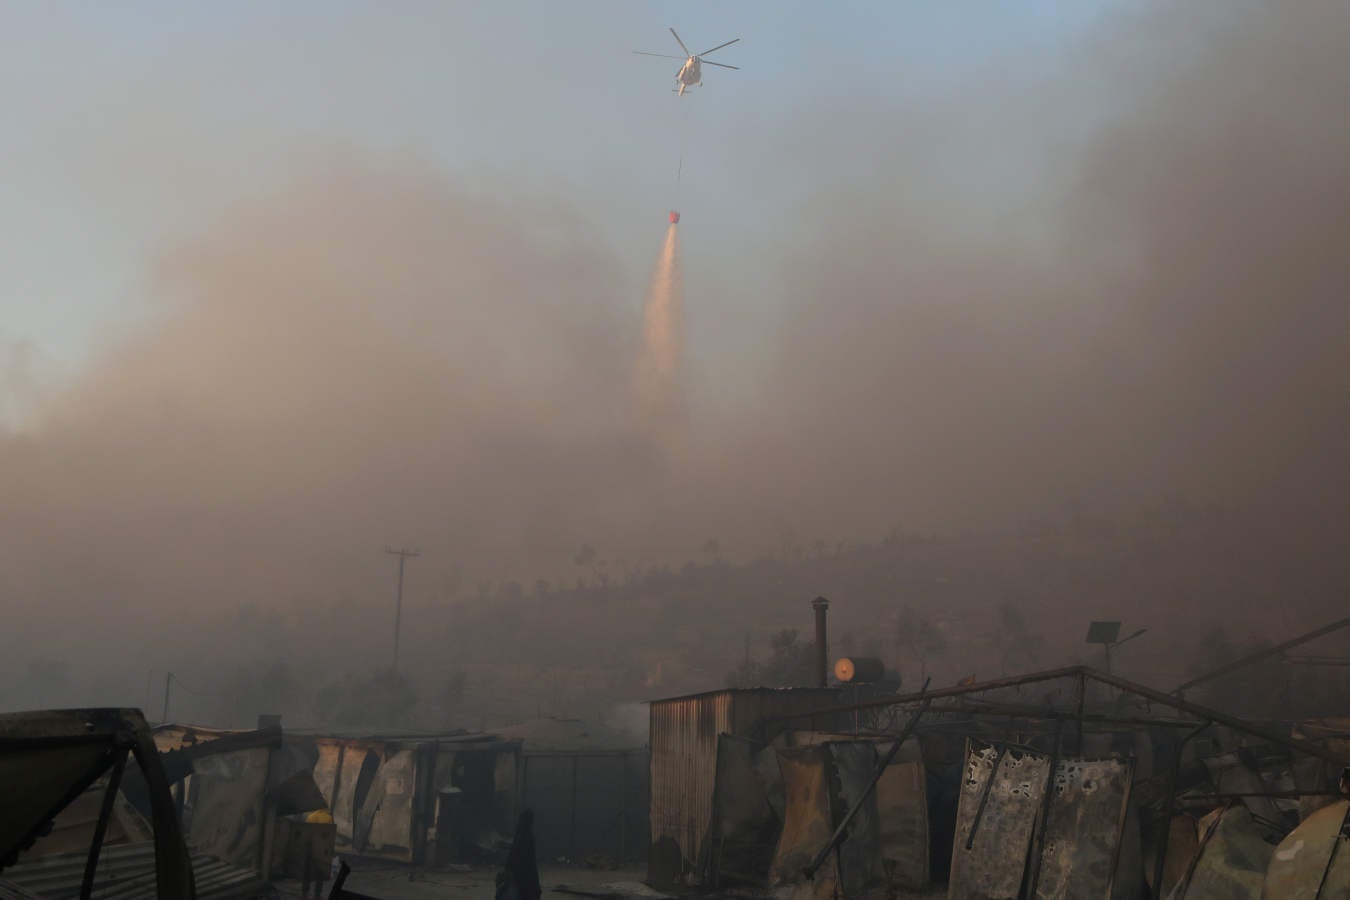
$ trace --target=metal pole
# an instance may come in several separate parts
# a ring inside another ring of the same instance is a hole
[[[1327,634],[1350,626],[1350,618],[1345,618],[1290,640],[1246,656],[1188,681],[1173,689],[1171,693],[1180,694],[1190,688],[1222,676],[1235,670],[1269,658],[1281,655],[1287,650]]]
[[[780,723],[804,718],[836,714],[856,709],[868,709],[904,705],[930,699],[939,699],[983,692],[1005,687],[1020,686],[1062,678],[1083,676],[1089,679],[1147,699],[1165,707],[1260,738],[1273,744],[1342,766],[1350,762],[1350,757],[1304,739],[1289,738],[1278,732],[1122,678],[1080,666],[1072,666],[1014,677],[998,679],[969,685],[961,685],[844,706],[824,707],[807,712],[766,717],[764,722]],[[1113,718],[1089,715],[1090,720],[1108,720]]]
[[[1343,817],[1341,826],[1337,834],[1337,838],[1333,844],[1313,900],[1321,900],[1332,867],[1335,862],[1338,850],[1345,840],[1350,829],[1350,807]]]
[[[572,761],[571,800],[569,854],[574,862],[576,858],[576,827],[577,805],[578,779],[579,755],[573,754]]]
[[[1350,760],[1350,756],[1301,738],[1295,739],[1263,726],[1254,725],[1239,718],[1147,687],[1112,675],[1086,670],[1085,674],[1088,678],[1137,695],[1217,725],[1221,725],[1262,739],[1278,746],[1290,749],[1343,766]]]
[[[174,676],[172,672],[167,672],[165,679],[163,706],[161,720],[161,724],[168,723],[168,716],[170,697],[170,685]]]
[[[1183,759],[1184,748],[1188,742],[1209,727],[1210,723],[1206,722],[1182,737],[1176,747],[1172,766],[1169,775],[1167,798],[1164,812],[1161,835],[1157,850],[1157,856],[1154,869],[1154,896],[1160,900],[1164,897],[1162,881],[1164,877],[1166,857],[1170,841],[1170,834],[1172,819],[1175,813],[1177,783]]]
[[[812,607],[815,613],[815,633],[817,665],[817,687],[824,688],[828,686],[828,660],[826,616],[830,601],[823,597],[817,597],[812,603]]]
[[[93,838],[88,853],[79,896],[81,900],[90,900],[98,865],[100,853],[120,785],[122,775],[127,759],[127,751],[122,749],[113,765],[101,804],[99,816],[96,822]]]
[[[971,824],[965,843],[965,850],[972,850],[975,838],[981,824],[988,800],[998,774],[999,768],[1006,752],[1006,744],[999,744],[991,768],[989,778],[984,787]]]
[[[1086,675],[1079,674],[1079,691],[1077,705],[1077,753],[1081,756],[1084,751],[1084,721],[1087,684]]]
[[[386,547],[385,553],[399,557],[394,630],[393,655],[393,671],[398,672],[401,625],[401,609],[403,592],[404,572],[405,563],[408,558],[415,558],[420,555],[420,551],[403,548],[397,549]]]
[[[812,881],[816,872],[824,862],[831,850],[837,849],[854,817],[871,794],[887,768],[895,758],[903,744],[916,728],[920,719],[927,711],[929,704],[925,703],[913,715],[888,752],[880,761],[870,781],[836,828],[829,842],[815,857],[804,871],[806,878]]]
[[[1049,761],[1049,765],[1039,817],[1039,824],[1034,844],[1034,853],[1031,863],[1033,867],[1027,897],[1036,898],[1041,874],[1046,836],[1054,794],[1055,776],[1061,761],[1063,721],[1056,723],[1054,749]]]
[[[403,590],[404,571],[406,558],[400,554],[398,565],[398,573],[396,607],[394,630],[393,663],[393,669],[397,673],[399,657],[401,625],[401,609]]]
[[[620,764],[620,803],[619,826],[619,852],[617,862],[622,865],[626,858],[626,833],[628,825],[627,804],[627,759],[628,755],[625,750],[619,754]]]

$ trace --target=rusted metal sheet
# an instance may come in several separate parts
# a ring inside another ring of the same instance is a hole
[[[1285,819],[1297,816],[1298,800],[1290,798],[1274,798],[1255,795],[1271,792],[1291,792],[1296,789],[1291,769],[1286,767],[1263,770],[1257,768],[1241,754],[1235,752],[1209,757],[1203,760],[1216,793],[1244,794],[1242,801],[1258,822],[1268,822],[1277,828]]]
[[[273,748],[282,745],[280,730],[236,731],[168,723],[154,728],[153,739],[163,758],[171,781],[179,781],[183,797],[181,815],[186,837],[194,849],[238,866],[256,866],[262,855],[264,805],[268,787],[270,761]]]
[[[1109,759],[1098,760],[1062,759],[1056,765],[1044,834],[1036,896],[1045,900],[1076,900],[1080,898],[1110,898],[1122,833],[1129,806],[1132,766],[1129,761]]]
[[[46,856],[87,850],[93,836],[105,798],[107,782],[100,782],[90,787],[53,819],[51,832],[37,839],[34,845],[20,856],[20,860],[32,860]],[[148,841],[153,836],[149,824],[119,792],[114,801],[104,837],[104,846]]]
[[[415,773],[401,771],[409,765],[405,757],[379,742],[321,738],[316,740],[317,754],[314,776],[334,819],[338,847],[343,850],[412,861],[411,825],[409,813]],[[395,790],[400,792],[389,795],[389,781],[396,769],[387,767],[387,756],[398,756]]]
[[[315,749],[314,778],[334,817],[338,850],[417,864],[426,861],[443,836],[439,816],[441,792],[452,791],[468,801],[457,814],[461,819],[451,831],[472,838],[508,830],[517,806],[519,741],[504,741],[489,735],[378,735],[372,738],[336,737],[313,737]],[[435,851],[453,854],[454,848],[447,846]]]
[[[949,900],[1015,900],[1019,895],[1034,823],[1046,788],[1050,762],[1047,757],[1022,750],[972,742],[968,747],[959,803],[948,895]]]
[[[857,805],[857,810],[848,826],[847,836],[838,847],[839,875],[844,898],[861,897],[866,889],[880,881],[880,832],[876,793],[870,789],[878,764],[875,746],[867,742],[838,742],[829,744],[831,771],[832,832],[843,821],[845,813]]]
[[[418,758],[415,749],[388,750],[375,773],[371,787],[357,816],[354,845],[363,853],[412,861],[415,787],[417,783]]]
[[[793,727],[820,730],[845,730],[850,728],[853,720],[851,715],[836,713],[823,714],[819,711],[836,707],[844,694],[841,690],[830,688],[799,688],[795,689],[760,689],[732,691],[732,734],[770,740],[774,735],[765,731],[766,726],[771,726],[782,716],[798,716]]]
[[[772,858],[777,821],[770,806],[768,795],[769,789],[756,767],[757,745],[745,739],[723,734],[719,738],[716,786],[714,795],[708,880],[715,887],[730,881],[760,884],[767,874]]]
[[[1275,850],[1268,867],[1261,895],[1262,900],[1329,900],[1333,898],[1350,897],[1350,836],[1350,801],[1340,800],[1318,809],[1284,839]]]
[[[1350,759],[1350,718],[1324,718],[1299,723],[1292,728],[1292,737],[1321,744],[1333,750],[1346,759]],[[1344,768],[1323,760],[1304,759],[1296,762],[1294,774],[1298,788],[1313,791],[1322,791],[1336,789]],[[1299,802],[1300,821],[1308,818],[1312,813],[1334,801],[1334,797],[1327,795],[1314,795],[1301,798]]]
[[[264,811],[269,753],[268,749],[252,749],[214,755],[193,761],[193,774],[186,780],[187,801],[183,814],[185,833],[194,849],[238,866],[254,866],[261,857]]]
[[[830,794],[830,755],[829,744],[779,750],[778,757],[786,804],[785,817],[770,870],[770,885],[781,890],[785,888],[795,897],[827,898],[834,895],[838,881],[837,857],[832,855],[816,873],[813,882],[804,882],[803,872],[820,848],[830,840],[834,828]]]
[[[156,864],[153,842],[138,842],[105,847],[102,851],[92,893],[97,900],[133,900],[164,895],[156,892]],[[7,869],[0,876],[0,897],[14,896],[65,900],[79,896],[87,855],[81,852],[48,856]],[[268,888],[253,869],[229,864],[207,854],[193,853],[191,857],[195,897],[199,900],[249,900],[267,895]]]
[[[1142,830],[1139,805],[1133,794],[1126,804],[1127,810],[1124,826],[1121,834],[1110,900],[1147,900],[1150,896],[1147,891],[1144,871]],[[1142,778],[1139,759],[1134,759],[1134,779],[1136,783]]]
[[[879,826],[880,855],[884,874],[890,885],[909,890],[920,890],[928,886],[930,860],[926,773],[917,742],[905,744],[896,760],[886,769],[876,786]]]
[[[1275,848],[1264,840],[1263,832],[1244,805],[1235,805],[1231,807],[1215,810],[1198,823],[1201,837],[1197,858],[1193,858],[1191,874],[1174,893],[1175,900],[1260,900],[1264,878]]]
[[[322,781],[320,784],[337,827],[338,847],[349,852],[353,847],[359,810],[369,792],[374,775],[380,763],[379,747],[369,742],[332,739],[318,739],[319,760],[322,765],[328,756],[327,747],[332,746],[336,752],[337,761],[333,768],[334,780],[332,788],[325,790]]]
[[[650,833],[648,822],[648,790],[649,754],[646,748],[623,750],[548,750],[524,753],[519,762],[520,808],[533,811],[536,847],[541,859],[607,857],[620,861],[636,862],[646,858]]]
[[[0,845],[0,867],[6,867],[48,827],[52,819],[104,774],[126,786],[124,775],[137,770],[125,765],[133,755],[141,776],[140,793],[152,822],[154,859],[149,885],[161,897],[187,897],[193,895],[193,874],[161,759],[141,712],[130,709],[77,709],[0,714]],[[85,864],[89,873],[94,873],[104,833],[102,826],[95,827]]]
[[[836,705],[840,693],[833,689],[751,689],[719,691],[655,701],[650,704],[650,823],[653,852],[649,856],[649,878],[667,883],[676,872],[667,871],[673,866],[686,872],[706,870],[717,763],[717,739],[720,734],[760,738],[765,723],[779,716],[804,713]],[[834,722],[838,716],[821,720]]]
[[[1169,897],[1178,884],[1183,881],[1191,861],[1198,852],[1199,836],[1197,819],[1188,814],[1176,814],[1170,820],[1161,892],[1154,891],[1158,896]],[[1156,837],[1148,846],[1144,856],[1144,871],[1149,889],[1153,889],[1159,843]]]
[[[339,770],[344,747],[338,741],[316,741],[317,758],[313,770],[313,778],[324,798],[326,804],[336,820],[339,814],[338,805],[339,796],[334,796],[338,786]],[[348,814],[346,826],[350,834],[350,818]]]

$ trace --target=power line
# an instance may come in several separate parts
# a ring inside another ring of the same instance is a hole
[[[209,697],[219,697],[226,696],[221,692],[210,692],[193,690],[171,671],[167,671],[165,677],[163,703],[161,723],[167,723],[170,701],[171,685],[175,683],[183,690],[196,696]]]

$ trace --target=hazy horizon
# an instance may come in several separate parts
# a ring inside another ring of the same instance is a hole
[[[1033,4],[1020,13],[990,3],[979,13],[841,12],[751,4],[720,17],[671,5],[595,4],[570,21],[544,3],[515,18],[466,4],[412,6],[399,16],[359,5],[181,13],[145,3],[122,15],[59,4],[13,13],[5,73],[17,100],[5,136],[7,259],[0,351],[0,594],[11,613],[13,644],[91,646],[171,617],[389,595],[388,543],[421,547],[409,587],[425,598],[452,572],[466,583],[569,578],[585,545],[616,567],[679,564],[714,539],[728,558],[750,560],[784,541],[873,541],[893,530],[993,533],[1076,514],[1112,520],[1182,497],[1305,546],[1316,609],[1348,586],[1339,556],[1350,498],[1339,471],[1350,444],[1345,196],[1350,192],[1350,77],[1342,63],[1350,11],[1332,0],[1307,0],[1275,9],[1257,3]],[[630,402],[644,295],[672,207],[680,207],[686,426],[676,439],[644,429]],[[670,23],[700,46],[743,37],[688,98],[669,93],[674,65],[628,53],[666,48]],[[683,179],[674,179],[684,129]]]

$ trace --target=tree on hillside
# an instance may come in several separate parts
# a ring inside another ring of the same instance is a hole
[[[1014,668],[1030,670],[1035,668],[1044,645],[1044,638],[1031,630],[1018,606],[1011,600],[1004,600],[996,610],[994,618],[994,628],[990,638],[999,658],[1001,674],[1007,675]]]
[[[945,634],[929,617],[919,612],[911,606],[905,605],[898,615],[895,632],[896,644],[901,654],[918,661],[920,672],[919,684],[923,684],[928,676],[928,664],[930,660],[945,653],[948,648],[948,642]]]
[[[456,723],[461,714],[467,687],[467,675],[462,669],[456,669],[449,676],[443,685],[438,698],[443,724],[448,726]]]
[[[338,726],[389,729],[409,726],[412,711],[417,702],[417,694],[406,674],[386,668],[365,676],[349,674],[319,690],[315,698],[316,711],[325,724]]]
[[[1239,669],[1197,687],[1195,700],[1244,716],[1278,718],[1287,713],[1291,678],[1287,667],[1279,658],[1270,658]],[[1268,648],[1271,642],[1254,635],[1244,642],[1234,641],[1222,626],[1214,626],[1198,638],[1188,666],[1188,672],[1192,677],[1204,675],[1241,658]]]
[[[733,688],[764,687],[787,687],[806,686],[813,683],[815,663],[814,645],[799,643],[797,629],[783,629],[770,637],[770,655],[766,661],[746,660],[728,676],[728,686]]]
[[[603,588],[608,586],[609,580],[606,561],[600,557],[595,548],[588,544],[584,544],[573,556],[572,561],[574,565],[580,568],[589,568],[595,575],[598,583]]]
[[[217,701],[215,714],[221,723],[239,727],[252,727],[258,714],[280,714],[284,716],[301,712],[300,682],[287,660],[276,660],[265,666],[239,666],[225,679],[220,689],[208,695]]]

